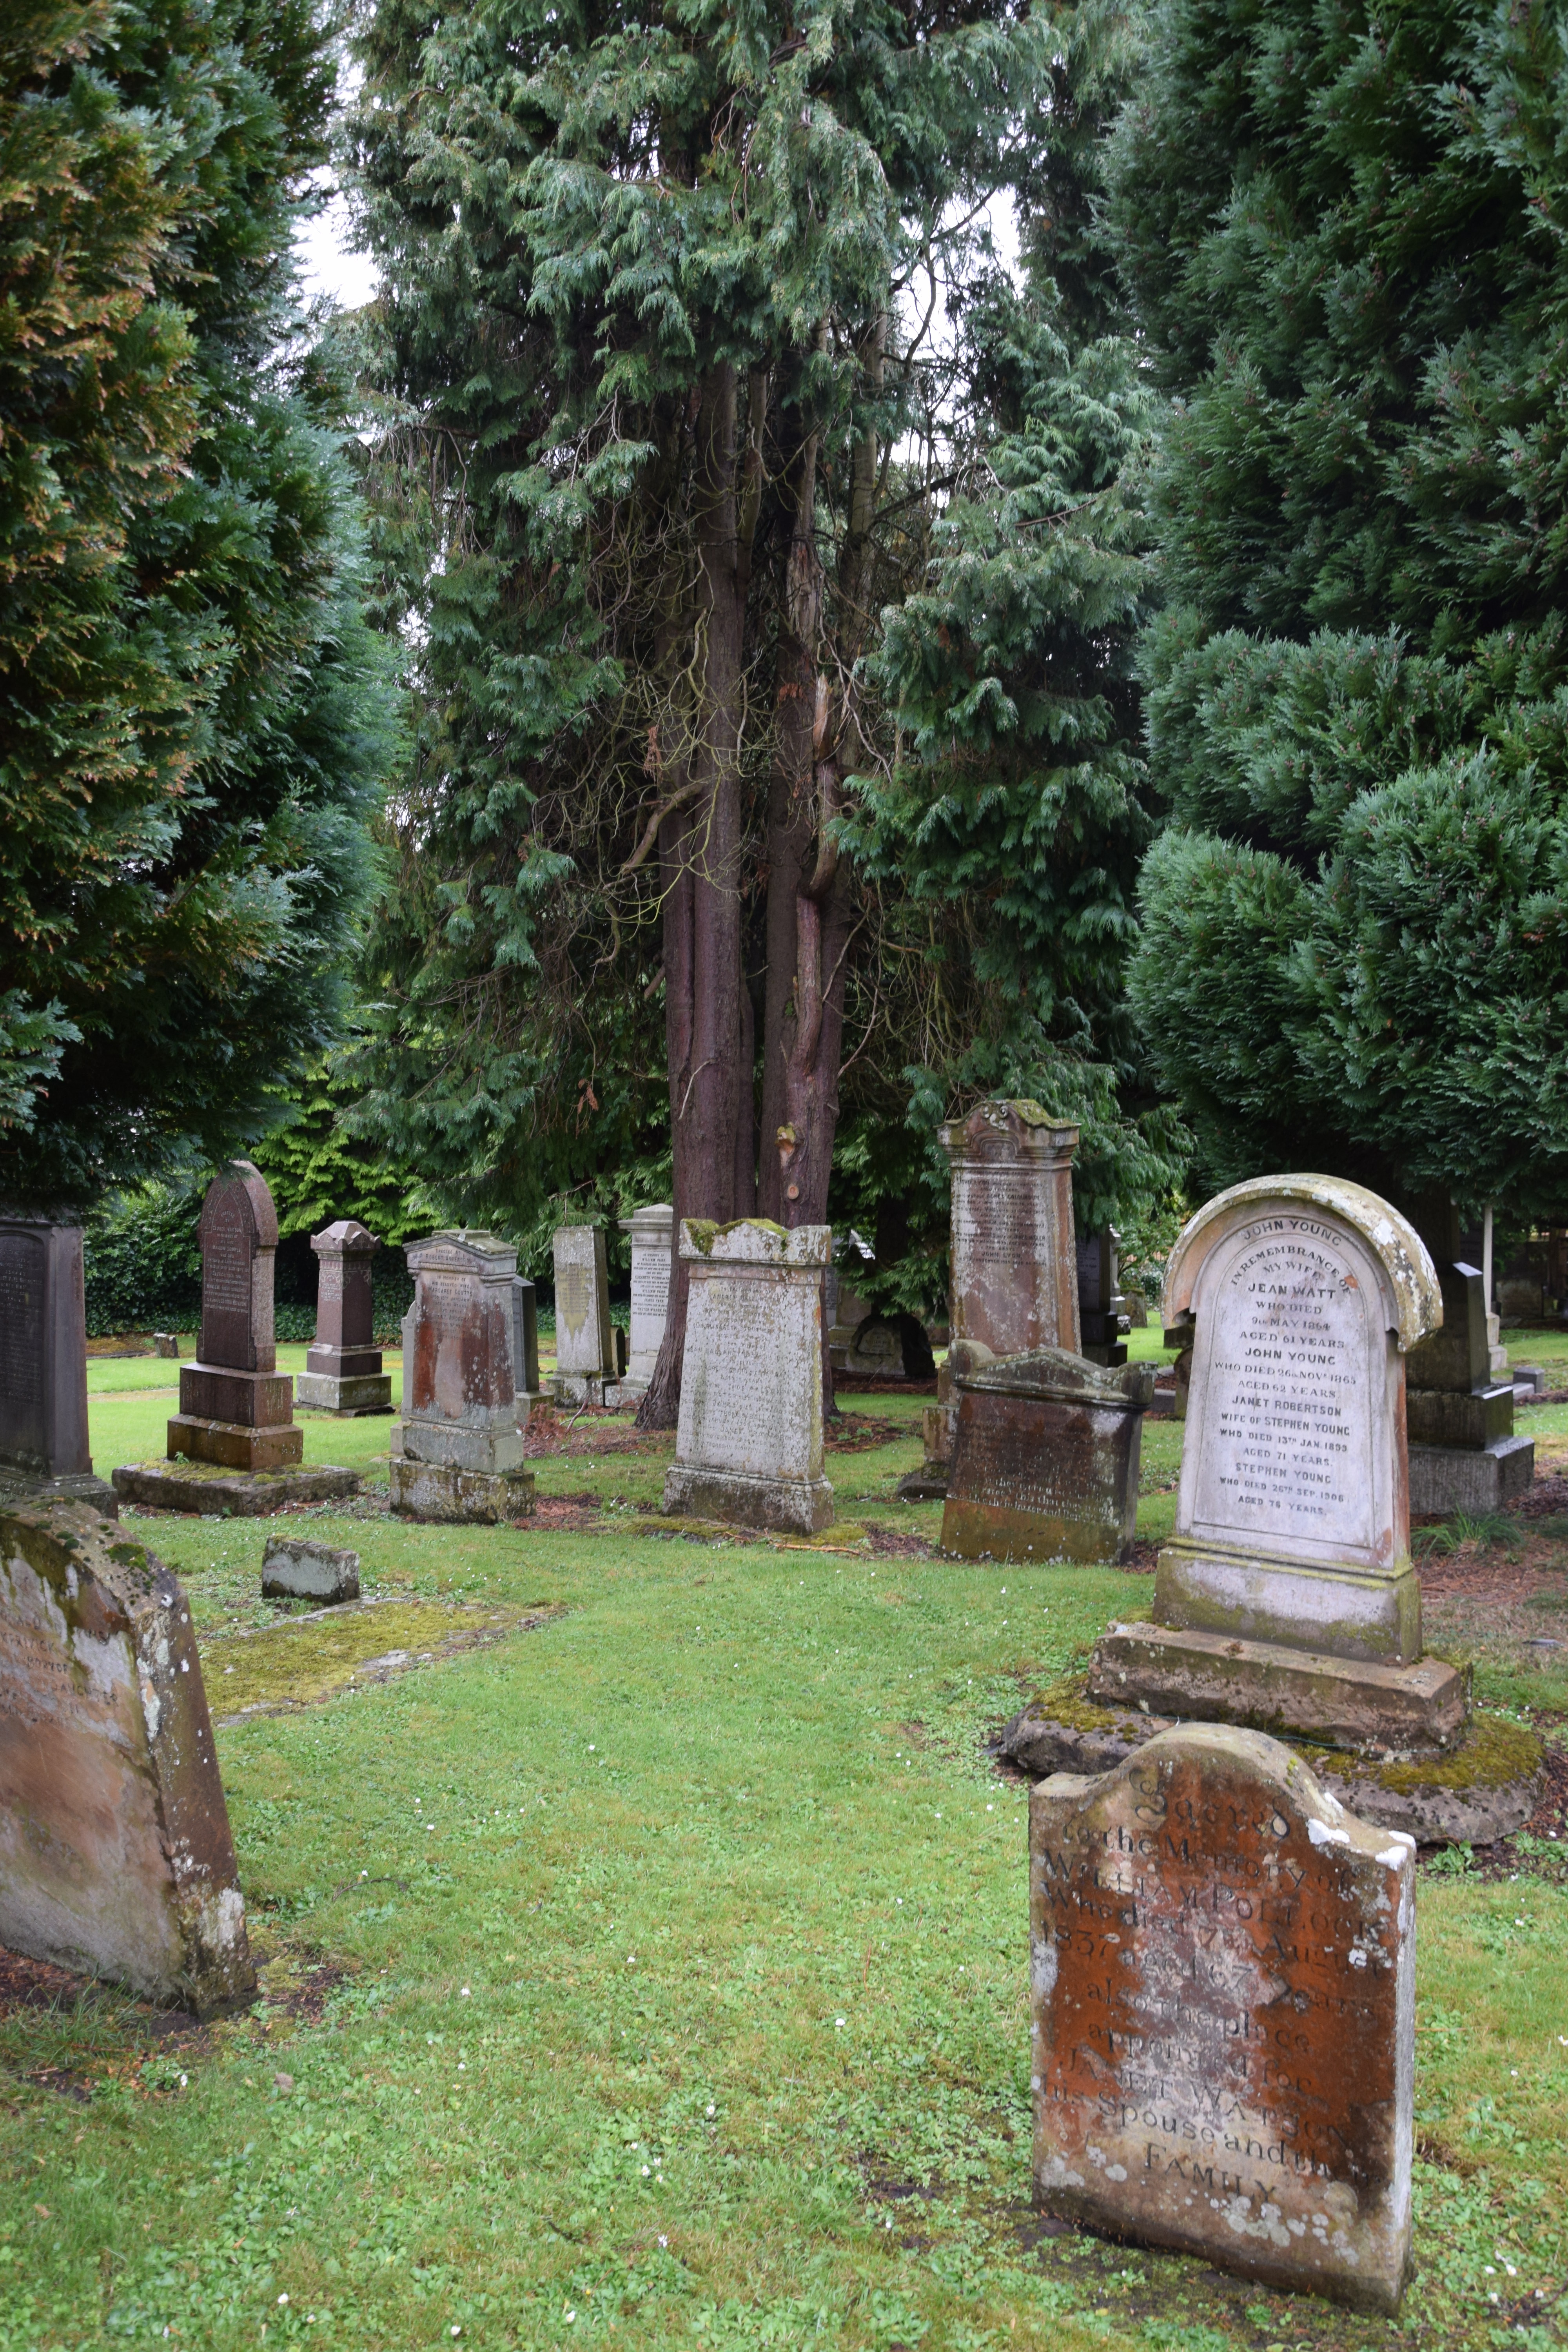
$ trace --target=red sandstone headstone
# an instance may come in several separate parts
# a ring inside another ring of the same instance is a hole
[[[1349,1814],[1282,1744],[1258,1733],[1192,1723],[1158,1735],[1116,1769],[1094,1780],[1059,1774],[1032,1790],[1030,1828],[1035,2195],[1047,2209],[1117,2235],[1177,2248],[1247,2276],[1387,2314],[1397,2308],[1409,2257],[1413,2126],[1415,1842]]]
[[[0,1217],[0,1491],[8,1501],[78,1498],[116,1517],[119,1507],[112,1489],[93,1475],[89,1451],[87,1400],[83,1236],[81,1228],[19,1215]]]
[[[373,1259],[381,1244],[358,1220],[340,1220],[311,1237],[319,1265],[316,1337],[297,1385],[298,1402],[347,1417],[391,1412],[390,1378],[382,1371],[382,1354],[374,1346]]]
[[[113,1978],[149,1998],[208,2011],[250,1998],[255,1989],[237,1865],[189,1611],[177,1580],[149,1551],[81,1504],[0,1512],[0,1942],[31,1957]]]

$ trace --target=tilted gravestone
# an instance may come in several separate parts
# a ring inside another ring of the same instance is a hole
[[[149,1551],[79,1504],[0,1511],[0,1943],[37,1958],[114,1979],[151,2000],[183,2003],[205,2013],[250,1998],[256,1989],[235,1857],[190,1613],[177,1580]]]
[[[1116,1560],[1124,1557],[1135,1531],[1142,1417],[1153,1397],[1153,1368],[1144,1365],[1105,1368],[1059,1349],[1039,1349],[993,1363],[975,1363],[957,1374],[957,1426],[942,1529],[942,1549],[951,1556],[990,1560]]]
[[[1097,1647],[1091,1694],[1170,1716],[1220,1718],[1368,1748],[1445,1747],[1461,1737],[1468,1714],[1468,1676],[1422,1654],[1420,1590],[1410,1559],[1405,1449],[1405,1353],[1437,1324],[1442,1308],[1433,1265],[1413,1226],[1379,1197],[1338,1179],[1289,1175],[1237,1185],[1210,1202],[1184,1228],[1169,1259],[1163,1304],[1167,1327],[1192,1330],[1194,1355],[1174,1536],[1158,1554],[1152,1624],[1113,1627]]]
[[[1072,1166],[1080,1131],[1026,1099],[989,1101],[939,1131],[952,1170],[950,1336],[949,1359],[938,1376],[938,1402],[923,1415],[924,1465],[900,1484],[910,1499],[935,1499],[945,1494],[957,1425],[956,1378],[968,1363],[1047,1348],[1081,1352],[1077,1254],[1072,1203]]]
[[[277,1371],[274,1330],[274,1266],[279,1227],[268,1187],[256,1167],[243,1160],[230,1162],[206,1192],[198,1227],[203,1266],[203,1298],[198,1361],[180,1368],[180,1412],[168,1423],[168,1454],[249,1473],[275,1470],[302,1462],[303,1433],[293,1422],[292,1381]]]
[[[629,1344],[625,1375],[620,1385],[628,1397],[644,1392],[653,1377],[665,1333],[672,1263],[673,1207],[668,1203],[651,1203],[637,1209],[619,1227],[630,1236],[631,1253]]]
[[[437,1233],[405,1248],[416,1295],[404,1324],[403,1419],[393,1438],[390,1466],[392,1509],[401,1516],[420,1519],[491,1523],[532,1512],[533,1475],[524,1469],[513,1361],[516,1325],[516,1250],[490,1233],[465,1229]]]
[[[337,1221],[311,1237],[319,1268],[316,1336],[297,1384],[298,1402],[343,1418],[391,1412],[391,1381],[374,1342],[373,1260],[382,1244],[360,1221],[351,1219]]]
[[[689,1281],[676,1457],[665,1486],[665,1510],[784,1531],[816,1532],[832,1522],[834,1496],[823,1470],[822,1273],[830,1259],[830,1227],[784,1228],[764,1220],[743,1220],[726,1225],[685,1219],[679,1242]]]
[[[1415,1841],[1347,1813],[1288,1748],[1258,1733],[1188,1724],[1159,1735],[1113,1771],[1094,1779],[1059,1774],[1032,1790],[1030,1813],[1033,2169],[1037,2202],[1109,2235],[1173,2247],[1248,2277],[1388,2315],[1398,2307],[1410,2255],[1415,1998]]]
[[[621,1367],[616,1334],[610,1320],[605,1236],[602,1227],[584,1225],[558,1228],[552,1237],[556,1367],[552,1387],[559,1403],[603,1402],[605,1384],[616,1381]]]
[[[117,1517],[118,1501],[111,1487],[93,1475],[89,1439],[82,1231],[76,1226],[18,1215],[0,1217],[0,1498],[14,1500],[78,1499]]]

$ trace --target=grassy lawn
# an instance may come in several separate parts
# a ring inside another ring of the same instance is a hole
[[[635,1505],[657,1501],[668,1441],[637,1444],[626,1420],[587,1421],[537,1463],[542,1514],[529,1529],[432,1529],[394,1522],[369,1498],[304,1522],[362,1553],[368,1609],[322,1623],[258,1602],[265,1521],[136,1520],[185,1580],[197,1620],[265,1996],[250,2014],[199,2031],[102,1992],[10,2008],[0,2022],[0,2347],[119,2343],[698,2347],[1543,2347],[1563,2341],[1568,2036],[1562,1960],[1568,1907],[1553,1848],[1492,1884],[1462,1865],[1421,1876],[1416,2275],[1399,2323],[1367,2321],[1222,2277],[1199,2263],[1050,2231],[1028,2204],[1026,1898],[1023,1791],[988,1768],[985,1733],[1116,1616],[1147,1606],[1148,1580],[1110,1570],[962,1568],[924,1555],[941,1513],[896,1502],[894,1481],[918,1457],[918,1401],[863,1397],[828,1459],[852,1550],[637,1535]],[[167,1393],[98,1392],[92,1408],[98,1466],[160,1451]],[[306,1422],[307,1457],[377,1465],[390,1423]],[[1149,1424],[1141,1531],[1171,1510],[1181,1430]],[[1498,1696],[1568,1710],[1568,1679],[1521,1680],[1518,1663],[1497,1664]]]

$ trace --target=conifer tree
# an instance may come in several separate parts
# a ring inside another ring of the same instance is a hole
[[[1563,419],[1568,382],[1568,171],[1562,135],[1568,86],[1562,10],[1530,0],[1506,11],[1472,0],[1404,0],[1324,9],[1294,0],[1162,0],[1146,74],[1117,137],[1114,221],[1152,362],[1176,404],[1158,488],[1166,602],[1145,644],[1152,767],[1172,820],[1146,863],[1133,994],[1163,1071],[1184,1102],[1214,1183],[1310,1161],[1413,1201],[1432,1192],[1543,1214],[1568,1198],[1568,533]]]
[[[70,1204],[190,1155],[216,1158],[264,1129],[279,1084],[333,1034],[344,954],[367,877],[366,821],[391,751],[384,651],[363,617],[350,484],[339,447],[342,390],[300,347],[291,241],[308,173],[320,162],[333,79],[330,37],[310,0],[16,0],[0,29],[0,242],[8,302],[0,364],[0,1196]]]

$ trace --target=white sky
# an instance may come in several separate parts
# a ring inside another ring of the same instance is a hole
[[[303,286],[307,296],[325,298],[345,310],[360,308],[375,295],[378,281],[371,257],[353,250],[347,200],[335,190],[327,207],[301,229],[295,241],[301,259]],[[322,174],[322,184],[331,185],[329,175]]]

